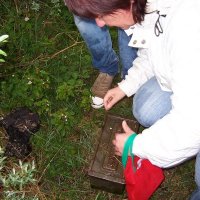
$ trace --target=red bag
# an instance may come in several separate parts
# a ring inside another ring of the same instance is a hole
[[[124,174],[126,185],[126,190],[128,195],[128,199],[131,200],[148,200],[155,191],[157,189],[164,179],[164,175],[162,169],[152,164],[149,160],[145,159],[141,159],[138,157],[133,155],[132,152],[132,147],[134,139],[136,135],[137,134],[132,134],[126,141],[122,157],[122,163],[125,168],[124,170]],[[130,151],[131,156],[127,156]]]

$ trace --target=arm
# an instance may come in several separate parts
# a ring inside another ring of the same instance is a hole
[[[181,2],[181,6],[174,10],[174,15],[168,16],[168,25],[167,29],[170,32],[166,33],[163,45],[164,53],[169,69],[168,78],[173,94],[171,99],[172,101],[172,109],[169,114],[162,118],[149,128],[144,131],[135,138],[133,149],[133,153],[140,157],[149,159],[154,164],[161,167],[170,167],[178,164],[196,155],[196,154],[200,149],[200,125],[199,127],[200,120],[199,116],[200,110],[200,59],[199,60],[200,52],[200,24],[198,23],[200,4],[196,1],[196,6],[189,1]],[[189,12],[185,16],[185,9]],[[189,39],[186,46],[185,41]]]
[[[118,87],[112,89],[108,91],[104,98],[104,105],[106,110],[108,110],[120,100],[125,96],[127,95],[128,97],[134,94],[140,86],[150,78],[153,76],[153,72],[151,68],[151,66],[148,61],[147,50],[148,49],[139,49],[138,52],[138,57],[134,60],[133,65],[130,69],[129,68],[128,74],[123,81],[118,84]]]
[[[136,92],[140,87],[142,85],[148,80],[155,75],[152,69],[151,63],[149,62],[148,55],[148,49],[142,49],[142,48],[138,50],[138,57],[134,60],[133,65],[128,71],[128,75],[125,78],[125,80],[122,80],[118,85],[121,90],[129,97],[136,93]]]

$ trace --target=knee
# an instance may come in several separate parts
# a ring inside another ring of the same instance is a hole
[[[87,28],[88,30],[90,25],[91,27],[92,20],[91,22],[88,20],[82,18],[78,16],[74,15],[74,21],[76,26],[81,34],[87,33]]]
[[[81,20],[79,16],[73,15],[74,19],[74,22],[77,27],[78,25],[79,24]]]
[[[85,24],[84,20],[77,16],[74,16],[74,20],[75,24],[79,30],[80,32],[80,30],[84,30],[85,28]]]
[[[148,111],[147,113],[146,109],[145,109],[141,107],[134,106],[133,109],[133,115],[138,122],[143,126],[145,127],[149,127],[155,123],[156,121],[155,116],[154,118],[151,112],[152,111]]]

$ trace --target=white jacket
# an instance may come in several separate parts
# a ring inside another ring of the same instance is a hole
[[[133,67],[129,71],[125,79],[118,86],[129,96],[135,94],[139,87],[145,82],[153,76],[155,76],[163,90],[174,92],[171,98],[172,104],[172,110],[163,118],[137,136],[134,142],[133,149],[134,154],[142,158],[146,158],[156,165],[165,168],[176,165],[197,154],[200,149],[200,59],[200,0],[151,0],[149,3],[149,13],[156,10],[163,14],[167,14],[167,17],[160,17],[160,22],[163,32],[157,37],[154,32],[154,26],[159,14],[155,12],[146,15],[144,22],[140,25],[137,24],[127,30],[127,34],[133,34],[132,38],[129,44],[130,46],[141,47],[138,52],[138,56],[133,63]]]

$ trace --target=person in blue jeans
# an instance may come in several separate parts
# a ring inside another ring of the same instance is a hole
[[[119,55],[120,59],[114,50],[113,50],[111,37],[107,26],[102,27],[98,27],[94,19],[88,19],[79,17],[74,14],[74,21],[90,52],[92,57],[92,62],[94,67],[100,71],[99,75],[95,81],[91,89],[93,95],[92,100],[92,107],[99,108],[103,106],[103,98],[108,90],[111,86],[114,77],[119,71],[119,59],[122,66],[121,76],[124,78],[128,70],[132,65],[133,60],[137,57],[137,48],[129,47],[128,44],[131,38],[126,34],[124,30],[118,28],[118,37]]]

